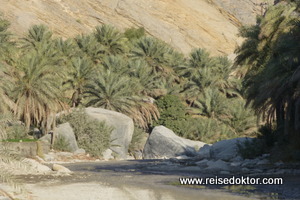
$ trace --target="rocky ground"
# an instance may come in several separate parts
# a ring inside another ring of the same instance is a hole
[[[300,163],[272,163],[258,165],[254,164],[258,160],[246,160],[244,167],[227,169],[227,171],[204,167],[202,162],[195,159],[177,159],[176,158],[163,160],[139,160],[109,161],[77,162],[78,160],[71,163],[64,163],[63,165],[72,171],[72,173],[55,171],[37,174],[18,175],[17,178],[25,183],[25,187],[29,193],[14,196],[19,198],[37,200],[41,199],[46,200],[67,200],[92,199],[92,200],[101,199],[205,199],[300,199],[300,193],[298,189],[300,186]],[[260,177],[283,177],[284,181],[284,185],[234,185],[184,186],[179,184],[179,177],[216,177],[214,176],[223,177],[241,176]],[[46,164],[53,169],[53,163]],[[242,168],[247,168],[247,171]]]

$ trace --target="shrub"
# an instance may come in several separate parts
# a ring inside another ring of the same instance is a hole
[[[189,139],[202,141],[208,143],[213,143],[224,139],[228,139],[233,138],[235,137],[234,133],[229,126],[228,126],[221,122],[217,120],[216,119],[203,117],[204,118],[198,118],[190,119],[187,124],[185,122],[183,127],[186,131],[184,137],[188,138]]]
[[[106,125],[105,122],[101,122],[90,117],[82,110],[75,110],[68,115],[61,117],[57,122],[60,123],[69,122],[73,128],[79,147],[84,149],[93,156],[98,156],[96,157],[102,156],[103,151],[104,151],[110,147],[110,136],[113,129],[112,127]]]
[[[11,124],[11,125],[7,127],[7,139],[18,140],[27,139],[28,137],[28,136],[25,126],[24,126],[20,124]]]
[[[69,141],[68,143],[65,138],[61,136],[58,136],[55,140],[54,144],[53,145],[53,149],[60,151],[68,151],[66,152],[70,151],[69,145]]]
[[[166,95],[157,100],[156,104],[157,104],[160,113],[160,117],[154,124],[154,126],[161,125],[162,125],[172,130],[177,134],[181,136],[185,135],[186,130],[185,129],[185,125],[184,125],[188,118],[189,118],[187,114],[185,105],[183,104],[178,96],[172,95]]]

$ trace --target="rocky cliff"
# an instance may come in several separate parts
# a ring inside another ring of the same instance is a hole
[[[32,24],[45,24],[49,26],[55,35],[65,37],[73,37],[78,34],[91,32],[94,27],[105,23],[113,25],[122,30],[129,27],[144,27],[147,33],[163,40],[184,53],[188,53],[193,48],[205,48],[212,52],[213,55],[227,55],[232,53],[234,49],[241,40],[237,35],[238,31],[238,26],[246,21],[253,23],[254,17],[259,10],[255,9],[254,3],[249,3],[248,0],[145,0],[12,0],[0,0],[0,11],[11,23],[11,30],[21,36]],[[239,2],[236,7],[232,6],[234,2]]]

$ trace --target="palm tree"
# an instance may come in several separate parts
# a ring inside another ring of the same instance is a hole
[[[48,120],[51,115],[67,107],[62,97],[63,97],[61,88],[62,82],[60,73],[63,73],[58,66],[53,66],[51,62],[48,63],[36,53],[31,53],[22,58],[14,70],[12,76],[14,83],[14,87],[12,88],[11,95],[15,101],[14,114],[25,123],[27,130],[29,130],[30,125],[32,125],[46,129],[50,127]]]
[[[7,31],[10,25],[8,21],[1,18],[0,19],[0,60],[6,60],[6,62],[7,62],[10,56],[14,51],[16,49],[12,48],[14,47],[14,42],[11,41],[11,34]]]
[[[134,46],[130,54],[131,58],[136,59],[141,59],[147,63],[149,68],[151,69],[151,73],[156,74],[160,74],[165,79],[171,76],[173,76],[174,72],[172,65],[171,61],[170,63],[171,57],[175,59],[176,58],[169,55],[174,54],[174,52],[166,44],[162,42],[157,39],[149,37],[144,37],[134,43]]]
[[[299,72],[299,21],[294,13],[298,5],[294,3],[279,3],[268,10],[261,22],[258,24],[259,28],[258,36],[257,51],[260,55],[260,60],[264,61],[259,63],[259,68],[250,68],[246,75],[251,78],[246,85],[247,89],[248,100],[253,103],[253,107],[256,109],[257,113],[263,115],[270,126],[276,120],[278,130],[287,134],[292,133],[299,133],[299,108],[300,104],[299,95]],[[256,55],[248,54],[250,58]],[[248,59],[246,55],[244,59]],[[247,63],[252,65],[252,62]]]
[[[54,40],[55,47],[62,55],[65,59],[65,60],[69,60],[74,57],[78,57],[80,54],[80,50],[77,45],[73,39],[68,39],[64,40],[61,38],[57,38],[59,39]]]
[[[163,92],[164,88],[163,83],[159,81],[159,76],[151,73],[151,71],[145,62],[145,61],[140,60],[136,60],[134,61],[130,61],[128,67],[129,65],[129,76],[132,78],[136,78],[136,79],[139,83],[141,87],[140,92],[143,96],[144,95],[152,97],[157,97]]]
[[[28,31],[28,35],[24,38],[23,39],[24,43],[23,47],[26,49],[30,49],[32,48],[36,50],[40,49],[41,48],[40,46],[44,44],[42,43],[48,43],[48,45],[51,41],[52,36],[52,32],[49,30],[47,26],[43,25],[33,25]]]
[[[128,71],[128,63],[124,57],[119,55],[115,56],[114,55],[110,55],[103,58],[101,65],[100,64],[99,69],[100,73],[103,70],[109,70],[113,72],[116,72],[121,74],[124,73],[128,74],[127,69]]]
[[[76,107],[80,104],[83,97],[84,89],[85,86],[92,81],[95,76],[97,75],[96,70],[93,64],[89,59],[77,57],[78,58],[75,58],[71,59],[71,69],[68,73],[67,78],[68,76],[68,80],[63,83],[66,87],[68,89],[72,91],[72,95],[71,100],[72,107]]]
[[[96,64],[101,62],[104,56],[105,52],[105,51],[104,47],[100,44],[99,44],[94,36],[95,35],[79,35],[77,36],[76,36],[75,40],[79,48],[83,53],[83,54],[91,59]]]
[[[86,106],[92,106],[101,107],[107,109],[112,110],[123,113],[133,118],[133,119],[139,126],[143,127],[147,127],[149,122],[151,123],[152,118],[157,118],[158,114],[157,109],[155,105],[144,101],[144,96],[138,96],[138,92],[140,87],[138,83],[135,79],[132,79],[122,73],[117,73],[112,71],[108,69],[103,71],[99,77],[95,79],[93,83],[86,86]]]
[[[14,103],[10,97],[9,96],[9,92],[12,87],[13,87],[13,83],[11,77],[7,74],[9,74],[9,70],[10,66],[3,62],[2,64],[0,61],[0,103],[1,101],[0,108],[0,112],[4,113],[6,111],[12,110]]]
[[[97,26],[96,29],[93,34],[98,43],[103,47],[105,56],[106,55],[111,55],[124,54],[129,50],[127,49],[128,43],[128,39],[121,33],[112,26],[105,24],[101,26]]]
[[[216,65],[216,61],[210,57],[209,53],[204,49],[195,49],[190,53],[190,57],[188,60],[188,64],[186,65],[179,66],[177,70],[180,74],[181,75],[188,78],[193,81],[198,79],[205,78],[200,74],[203,73],[205,74],[212,70]]]

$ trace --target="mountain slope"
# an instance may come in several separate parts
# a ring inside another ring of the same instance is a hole
[[[129,27],[136,27],[143,26],[148,33],[163,40],[184,53],[188,53],[193,48],[205,48],[212,52],[213,55],[218,55],[231,54],[241,39],[237,37],[239,20],[231,14],[221,8],[211,1],[201,0],[123,0],[24,0],[1,0],[0,11],[11,23],[11,30],[19,35],[23,35],[31,25],[43,23],[50,27],[53,32],[58,36],[67,37],[73,37],[78,34],[91,32],[94,27],[104,23],[111,24],[122,30]]]

